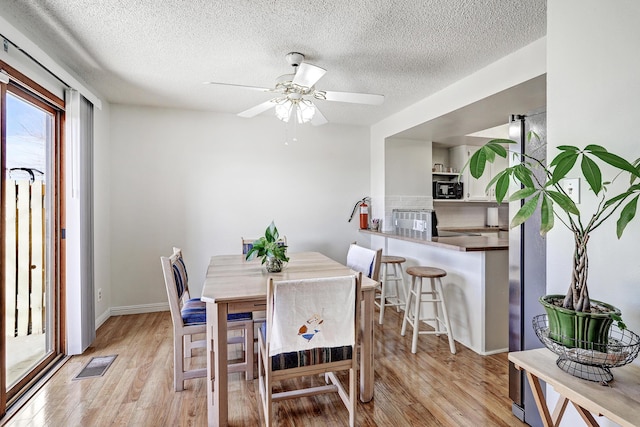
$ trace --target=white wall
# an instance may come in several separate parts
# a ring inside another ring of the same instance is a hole
[[[527,46],[493,63],[479,71],[453,84],[430,97],[424,99],[372,126],[371,131],[371,153],[372,157],[371,184],[371,193],[373,200],[373,216],[381,218],[385,216],[385,179],[378,171],[385,170],[385,140],[400,132],[439,117],[541,75],[546,72],[546,38],[542,38]]]
[[[284,145],[285,125],[269,114],[248,120],[227,114],[113,105],[111,111],[110,191],[112,310],[118,313],[155,309],[160,304],[167,304],[159,257],[170,253],[172,245],[183,247],[189,270],[192,294],[199,295],[210,255],[241,253],[240,237],[259,238],[272,220],[287,237],[291,251],[317,250],[337,260],[344,260],[349,242],[356,240],[364,242],[369,240],[359,232],[357,219],[348,224],[347,219],[356,201],[368,195],[370,161],[368,128],[329,124],[318,127],[298,126],[298,142]]]
[[[384,174],[378,174],[384,177],[384,215],[380,205],[373,216],[381,220],[382,231],[388,231],[393,229],[392,219],[394,209],[432,209],[431,185],[432,141],[427,141],[397,138],[386,138],[384,146]],[[373,198],[374,208],[382,203],[382,198]]]
[[[385,148],[385,186],[387,195],[408,195],[431,196],[431,168],[432,158],[431,141],[424,141],[396,138],[394,139],[388,139]]]
[[[95,312],[96,316],[96,328],[110,317],[111,295],[111,230],[110,207],[110,182],[112,174],[110,167],[111,146],[110,139],[110,106],[109,102],[102,102],[102,109],[94,108],[94,281],[94,294],[96,298]],[[98,290],[102,291],[102,300],[97,302]]]
[[[619,0],[614,3],[595,0],[549,0],[548,5],[548,57],[547,96],[548,144],[549,156],[558,152],[553,148],[562,144],[585,145],[591,143],[604,145],[611,151],[633,160],[640,157],[638,141],[637,123],[640,111],[640,56],[636,54],[640,41],[640,4],[635,0]],[[637,333],[640,329],[640,266],[637,253],[637,242],[640,235],[640,223],[636,220],[625,232],[619,242],[615,235],[615,220],[593,233],[589,243],[589,274],[590,294],[593,298],[607,301],[619,307],[629,328]],[[569,282],[573,241],[569,232],[558,227],[548,235],[547,256],[547,290],[551,293],[565,293]],[[595,202],[588,192],[582,190],[582,203],[578,206],[582,211],[591,212]],[[548,401],[556,402],[555,393],[548,387]],[[616,425],[603,420],[601,425]]]
[[[636,24],[640,18],[640,3],[634,0],[619,0],[615,7],[597,0],[583,1],[563,1],[550,1],[549,9],[548,32],[549,45],[548,52],[548,157],[557,154],[556,146],[564,144],[599,144],[631,160],[640,157],[636,125],[640,111],[638,101],[640,97],[640,56],[629,53],[640,43],[640,27]],[[593,233],[588,244],[590,297],[607,301],[621,308],[629,329],[640,331],[640,266],[635,249],[640,232],[640,221],[630,224],[619,242],[615,233],[615,218]],[[549,233],[548,256],[548,290],[565,294],[569,281],[573,241],[567,230],[557,226]],[[584,213],[592,213],[597,201],[582,182],[580,210]]]

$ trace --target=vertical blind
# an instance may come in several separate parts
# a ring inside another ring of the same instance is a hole
[[[93,173],[93,155],[94,135],[93,104],[81,95],[79,108],[80,116],[80,148],[79,152],[80,160],[80,254],[82,298],[81,304],[82,316],[82,350],[86,349],[96,338],[95,326],[94,271],[94,252]]]

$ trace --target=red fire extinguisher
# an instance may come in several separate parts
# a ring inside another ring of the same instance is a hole
[[[369,197],[365,197],[356,203],[352,211],[351,217],[349,218],[348,222],[351,222],[355,214],[357,208],[360,206],[360,229],[368,229],[369,223],[369,207],[366,203],[366,201],[371,199]]]
[[[368,218],[369,208],[367,204],[363,201],[360,205],[360,229],[367,229],[368,227]]]

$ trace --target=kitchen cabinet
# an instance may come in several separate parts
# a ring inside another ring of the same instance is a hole
[[[494,163],[487,163],[484,174],[478,179],[472,177],[467,166],[462,174],[462,179],[464,187],[464,200],[469,201],[496,201],[495,192],[493,188],[487,193],[486,188],[487,184],[501,171],[508,167],[508,160],[497,155]],[[466,165],[469,159],[480,147],[474,146],[460,145],[462,146],[455,146],[450,148],[450,156],[449,158],[451,166],[460,171]]]
[[[459,173],[447,172],[432,172],[432,177],[433,181],[450,181],[457,182],[459,177]]]

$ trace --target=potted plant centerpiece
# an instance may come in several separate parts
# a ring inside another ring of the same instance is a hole
[[[640,178],[639,159],[632,163],[598,145],[588,145],[583,148],[567,145],[557,147],[559,152],[548,165],[529,155],[521,154],[521,162],[502,171],[489,182],[487,189],[495,187],[496,200],[499,204],[506,198],[511,179],[522,188],[509,196],[509,201],[526,200],[512,218],[510,228],[517,227],[531,217],[536,210],[540,209],[541,224],[540,231],[542,235],[551,230],[557,220],[571,231],[574,239],[573,268],[569,287],[566,295],[547,295],[540,298],[548,317],[550,339],[566,347],[577,348],[606,352],[610,327],[615,320],[619,329],[626,329],[619,310],[610,304],[591,299],[587,284],[589,266],[587,252],[587,246],[591,233],[619,212],[617,219],[617,238],[621,237],[626,227],[634,218],[640,193],[640,185],[635,181]],[[582,213],[564,189],[561,181],[580,163],[581,176],[598,200],[592,213]],[[507,139],[495,139],[488,142],[472,155],[468,163],[470,174],[476,179],[482,176],[487,162],[493,162],[497,155],[506,158],[509,152],[506,147],[517,142]],[[616,175],[610,180],[604,180],[600,166],[604,165]],[[614,195],[614,181],[624,180],[623,185],[616,185]],[[539,137],[533,132],[529,132],[528,139]]]
[[[253,242],[253,245],[246,255],[246,260],[251,260],[256,257],[262,257],[261,263],[266,265],[267,272],[281,272],[284,262],[290,261],[286,254],[287,245],[285,241],[280,239],[278,230],[273,221],[272,221],[265,231],[265,234],[257,240]]]

